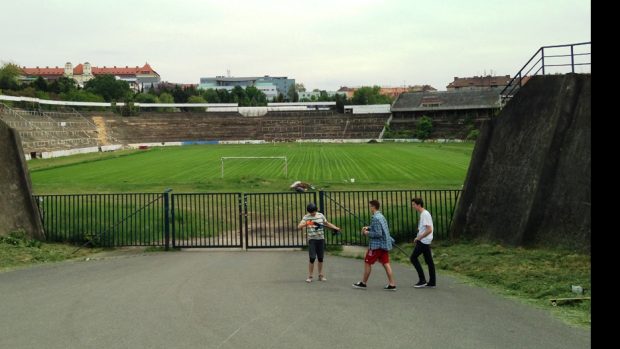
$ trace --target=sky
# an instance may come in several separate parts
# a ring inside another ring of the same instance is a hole
[[[396,86],[428,84],[442,91],[454,78],[489,74],[513,76],[541,46],[591,41],[591,2],[583,0],[444,0],[430,1],[408,0],[315,0],[309,1],[285,0],[166,0],[106,0],[1,0],[0,17],[4,27],[0,47],[0,62],[30,67],[59,66],[89,62],[94,66],[141,66],[147,61],[164,81],[180,83],[199,83],[200,77],[229,76],[289,76],[309,89],[337,90],[341,86]]]

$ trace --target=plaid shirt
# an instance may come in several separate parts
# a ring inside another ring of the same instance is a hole
[[[387,222],[385,218],[379,210],[373,216],[368,230],[369,244],[369,249],[374,250],[378,249],[391,250],[393,240],[390,235],[388,226]]]

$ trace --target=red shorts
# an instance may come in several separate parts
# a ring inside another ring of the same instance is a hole
[[[366,254],[365,257],[365,263],[372,265],[373,264],[378,260],[381,264],[384,264],[389,263],[389,251],[381,249],[372,250],[368,249]]]

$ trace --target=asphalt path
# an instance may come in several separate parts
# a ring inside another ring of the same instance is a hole
[[[352,289],[351,284],[361,279],[363,260],[326,255],[326,282],[306,283],[307,251],[258,251],[242,252],[220,251],[142,253],[89,260],[63,262],[0,273],[0,348],[357,348],[361,347],[402,348],[591,348],[591,331],[566,325],[542,310],[499,296],[481,288],[461,283],[452,278],[439,275],[437,289],[415,289],[410,286],[417,280],[412,266],[393,264],[398,290],[393,292],[382,290],[386,277],[382,267],[375,264],[366,290]]]

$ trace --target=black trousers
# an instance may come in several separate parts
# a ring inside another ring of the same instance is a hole
[[[418,262],[418,258],[422,253],[425,261],[428,266],[429,274],[428,285],[436,285],[435,266],[432,257],[431,246],[418,241],[415,245],[413,252],[410,258],[410,260],[417,272],[419,277],[419,281],[424,282],[427,280],[425,277],[422,267],[419,261]]]

